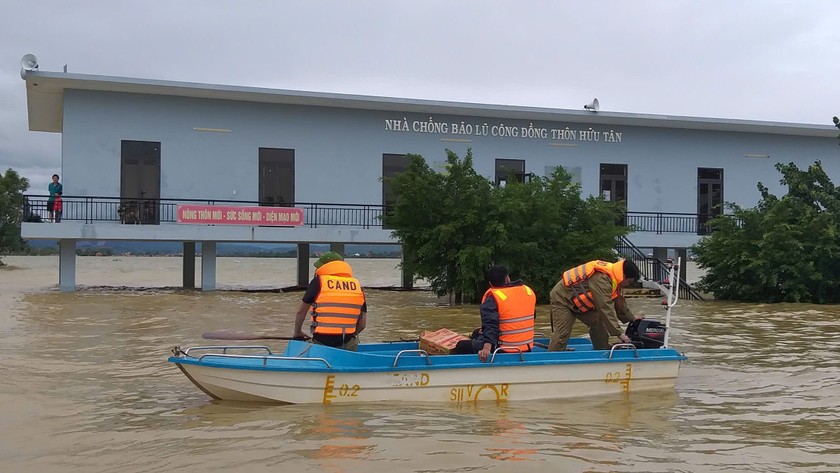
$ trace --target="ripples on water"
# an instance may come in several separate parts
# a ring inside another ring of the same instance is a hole
[[[204,331],[227,329],[288,333],[301,294],[223,292],[209,293],[163,289],[136,291],[92,289],[66,295],[27,279],[37,268],[14,271],[0,271],[0,286],[14,289],[0,294],[0,326],[3,381],[0,385],[3,471],[357,471],[372,472],[517,471],[528,469],[599,472],[628,471],[661,472],[803,472],[840,471],[840,330],[840,307],[681,302],[674,314],[671,343],[691,357],[682,369],[676,389],[579,400],[446,405],[276,406],[211,401],[165,361],[172,347],[214,343],[199,338]],[[370,323],[364,337],[368,341],[416,337],[420,330],[447,327],[468,333],[478,322],[477,307],[449,307],[425,292],[370,291]],[[658,300],[634,300],[630,305],[653,318],[664,316]],[[547,308],[538,308],[540,330],[548,333]],[[118,263],[104,278],[127,273]],[[149,271],[134,264],[132,271]]]

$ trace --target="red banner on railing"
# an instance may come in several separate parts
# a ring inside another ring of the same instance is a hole
[[[284,226],[298,226],[303,225],[303,210],[299,208],[287,207],[251,207],[229,206],[197,205],[177,205],[177,222],[183,224],[212,224],[235,225]]]

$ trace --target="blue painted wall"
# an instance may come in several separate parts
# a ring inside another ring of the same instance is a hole
[[[462,156],[472,147],[477,172],[493,179],[496,158],[525,159],[527,172],[543,175],[547,166],[580,167],[583,194],[598,194],[600,163],[628,164],[628,210],[696,213],[697,167],[724,168],[724,200],[751,207],[758,201],[757,182],[762,181],[776,193],[783,192],[774,163],[794,162],[803,167],[820,158],[835,182],[840,182],[840,151],[836,139],[646,127],[623,127],[432,114],[434,122],[497,125],[578,130],[614,131],[621,133],[621,143],[584,141],[564,142],[552,139],[423,133],[386,130],[386,120],[426,121],[430,115],[377,111],[283,105],[131,94],[69,90],[65,91],[62,173],[66,194],[77,196],[120,196],[120,140],[161,141],[161,197],[253,201],[258,199],[258,149],[262,147],[295,149],[297,202],[381,203],[382,153],[419,153],[432,165],[443,163],[447,147]],[[230,133],[200,132],[193,128],[231,129]],[[770,158],[748,158],[744,154],[767,154]]]

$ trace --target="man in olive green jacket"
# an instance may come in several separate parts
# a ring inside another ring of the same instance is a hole
[[[620,323],[628,323],[635,319],[643,319],[642,315],[636,316],[630,311],[622,294],[622,288],[631,284],[640,278],[639,268],[631,261],[622,259],[618,263],[591,262],[569,271],[595,264],[611,267],[608,271],[594,271],[578,285],[567,285],[562,278],[554,287],[550,293],[550,312],[552,327],[552,333],[548,348],[549,351],[562,351],[566,349],[575,320],[579,320],[588,326],[590,338],[594,349],[604,350],[610,348],[609,336],[616,336],[621,342],[629,343],[630,339],[624,332]],[[582,311],[579,304],[575,304],[575,297],[581,293],[581,288],[587,291],[585,296],[594,308]]]

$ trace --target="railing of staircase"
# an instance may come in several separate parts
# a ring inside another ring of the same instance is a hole
[[[631,259],[639,268],[644,278],[662,283],[666,280],[669,273],[669,268],[667,264],[659,259],[645,254],[624,236],[620,236],[616,245],[616,249],[623,257]],[[685,299],[704,300],[701,294],[694,289],[683,279],[682,279],[677,272],[675,277],[679,278],[680,283],[679,288],[679,296]]]

